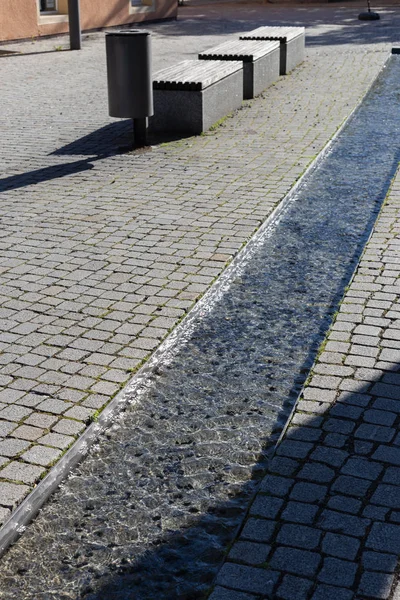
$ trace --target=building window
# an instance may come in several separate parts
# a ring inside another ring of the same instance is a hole
[[[38,22],[39,25],[46,25],[50,24],[68,22],[68,0],[37,0]]]
[[[155,10],[155,4],[156,0],[129,0],[129,10],[130,14],[146,12],[154,12]]]
[[[40,12],[42,13],[53,12],[57,12],[57,0],[40,0]]]

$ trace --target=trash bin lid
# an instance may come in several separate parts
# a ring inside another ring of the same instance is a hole
[[[149,30],[133,29],[130,29],[126,30],[120,30],[116,31],[106,32],[106,35],[118,35],[116,36],[123,35],[151,35],[151,33]]]

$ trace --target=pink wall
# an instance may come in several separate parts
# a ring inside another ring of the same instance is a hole
[[[80,0],[82,30],[87,30],[122,24],[177,17],[177,0],[156,0],[156,11],[129,15],[129,0]],[[38,24],[37,0],[0,0],[0,41],[15,40],[67,32],[69,23]]]

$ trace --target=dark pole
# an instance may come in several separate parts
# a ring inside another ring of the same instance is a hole
[[[79,0],[68,0],[69,25],[70,43],[70,50],[81,50],[81,34],[80,15],[80,11]]]
[[[367,0],[367,8],[368,8],[367,12],[363,12],[359,14],[358,19],[361,20],[379,20],[380,18],[379,14],[375,12],[371,11],[370,2],[370,0]]]
[[[147,142],[147,117],[133,119],[134,141],[134,147],[141,147],[146,146]]]

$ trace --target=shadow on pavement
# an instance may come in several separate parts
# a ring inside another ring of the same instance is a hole
[[[209,507],[205,515],[186,528],[154,541],[156,547],[138,561],[134,555],[119,548],[120,559],[115,566],[115,573],[107,576],[108,581],[99,587],[95,576],[79,597],[88,600],[156,600],[191,600],[207,597],[213,579],[240,523],[240,540],[232,547],[229,563],[225,564],[216,582],[223,586],[249,593],[249,598],[318,599],[389,598],[400,551],[400,405],[400,366],[393,364],[392,369],[375,380],[371,371],[360,370],[358,375],[371,380],[343,379],[343,389],[335,404],[319,401],[315,403],[317,415],[299,411],[269,464],[269,475],[264,480],[245,520],[245,506],[254,490],[257,468],[253,472],[254,480],[244,485],[238,494],[229,501]],[[218,586],[210,598],[229,598],[230,592]],[[259,467],[263,468],[266,459],[263,454]]]
[[[85,160],[81,160],[70,163],[54,165],[33,171],[29,171],[25,173],[11,176],[0,179],[0,192],[4,192],[56,179],[93,169],[91,162],[96,159],[92,158]]]

